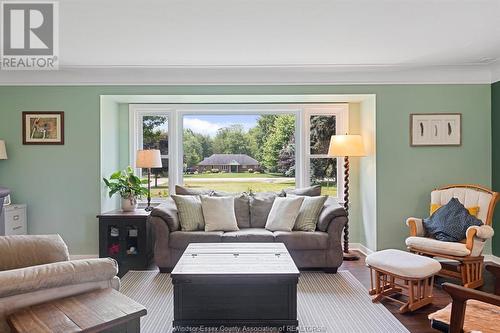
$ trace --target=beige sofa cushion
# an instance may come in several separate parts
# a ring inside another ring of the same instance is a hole
[[[424,237],[408,237],[406,240],[406,245],[409,247],[432,252],[442,254],[457,256],[467,256],[470,254],[470,250],[467,249],[465,244],[458,242],[446,242]]]
[[[235,231],[239,230],[237,223],[234,206],[235,202],[233,196],[217,197],[211,197],[202,195],[201,197],[202,207],[205,225],[205,231]]]
[[[304,197],[285,197],[283,198],[279,197],[274,200],[272,208],[268,216],[265,228],[271,231],[291,231],[294,225],[300,210]]]
[[[221,238],[224,232],[220,231],[213,231],[209,232],[203,231],[178,231],[170,233],[169,241],[169,246],[174,249],[185,250],[190,243],[214,243],[221,242]]]
[[[18,235],[14,236],[0,236],[0,271],[20,268],[25,267],[69,260],[69,254],[67,246],[59,235]]]
[[[222,238],[221,237],[222,242],[274,242],[275,238],[273,232],[262,228],[246,228],[238,231],[228,232],[223,233]]]
[[[118,272],[118,266],[116,260],[109,258],[101,258],[99,259],[86,259],[60,262],[29,267],[0,272],[0,297],[3,297],[30,292],[37,290],[52,288],[68,285],[99,281],[111,280]]]
[[[403,251],[392,249],[388,249],[373,253],[367,256],[365,261],[367,265],[384,271],[390,273],[403,277],[421,279],[435,274],[440,271],[441,265],[437,260],[427,257],[418,255]]]
[[[319,231],[290,231],[292,232],[284,231],[274,231],[275,238],[275,242],[280,242],[284,243],[288,250],[323,250],[328,249],[328,233]]]
[[[185,195],[171,195],[176,204],[181,228],[182,231],[189,231],[204,230],[205,226],[201,200],[199,196]]]

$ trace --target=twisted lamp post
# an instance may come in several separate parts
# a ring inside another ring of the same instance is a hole
[[[344,228],[344,242],[343,246],[344,260],[358,260],[359,258],[357,255],[349,251],[349,173],[349,157],[359,157],[366,156],[361,135],[349,135],[333,135],[331,138],[328,154],[329,157],[344,157],[344,199],[343,206],[346,212],[347,220],[348,220]]]

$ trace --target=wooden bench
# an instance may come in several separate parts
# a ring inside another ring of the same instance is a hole
[[[147,314],[146,308],[115,290],[110,288],[90,292],[56,300],[32,306],[17,311],[8,316],[7,320],[14,333],[83,332],[130,333],[140,333],[140,317]]]

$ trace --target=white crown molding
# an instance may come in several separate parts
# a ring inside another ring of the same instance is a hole
[[[491,83],[494,83],[500,81],[500,60],[498,60],[491,64]]]
[[[488,84],[492,82],[492,66],[475,64],[459,66],[427,66],[421,67],[396,65],[349,66],[255,66],[202,66],[198,67],[186,66],[159,67],[143,66],[119,67],[90,67],[80,66],[66,67],[62,66],[59,71],[0,71],[0,85],[180,85],[318,85],[391,84]]]

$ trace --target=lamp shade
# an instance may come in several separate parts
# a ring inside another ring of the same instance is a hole
[[[136,156],[136,167],[139,168],[161,168],[162,166],[161,155],[160,150],[138,150]]]
[[[4,160],[8,159],[6,149],[5,142],[4,140],[0,140],[0,160]]]
[[[351,156],[355,157],[366,156],[366,155],[361,135],[333,135],[331,138],[329,147],[328,156],[334,157],[335,156]]]

